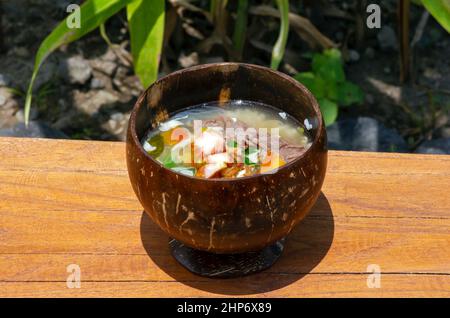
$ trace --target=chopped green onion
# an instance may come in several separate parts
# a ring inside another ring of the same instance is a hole
[[[149,154],[155,157],[157,157],[163,152],[164,148],[164,142],[162,136],[158,134],[152,137],[148,140],[144,142],[143,146],[145,151]]]
[[[172,167],[171,169],[182,174],[190,176],[194,176],[195,174],[195,168],[183,167]]]
[[[248,147],[245,151],[245,156],[244,161],[246,165],[253,165],[258,163],[259,161],[259,152],[258,148],[254,147]]]

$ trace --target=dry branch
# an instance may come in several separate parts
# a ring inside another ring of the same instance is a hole
[[[324,35],[306,18],[294,13],[289,13],[289,21],[290,25],[297,34],[305,41],[313,47],[316,48],[318,47],[324,49],[332,48],[338,46],[333,41]],[[262,5],[258,6],[250,7],[249,12],[254,15],[267,16],[275,17],[276,18],[280,18],[279,12],[275,9],[269,6]]]

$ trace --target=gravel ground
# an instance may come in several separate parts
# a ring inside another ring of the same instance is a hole
[[[34,89],[34,101],[31,114],[32,124],[27,132],[23,125],[23,114],[24,94],[31,75],[35,53],[40,43],[56,24],[66,16],[65,6],[78,1],[19,0],[2,2],[4,12],[2,22],[4,36],[0,56],[0,135],[39,136],[62,138],[110,140],[124,140],[130,110],[143,89],[130,66],[122,57],[129,49],[124,13],[110,19],[107,24],[107,31],[111,39],[119,48],[109,48],[96,30],[81,40],[60,49],[49,57],[40,71]],[[450,55],[450,36],[430,17],[423,34],[413,53],[413,76],[407,83],[400,85],[398,77],[398,50],[395,19],[395,0],[383,2],[383,21],[381,30],[367,30],[363,41],[355,40],[355,26],[347,19],[333,19],[331,24],[327,18],[304,12],[318,28],[339,45],[346,60],[346,73],[348,78],[362,87],[366,95],[364,104],[346,108],[341,111],[338,122],[329,127],[330,148],[353,150],[390,151],[432,153],[449,153],[450,124],[449,119],[450,65],[447,60]],[[227,61],[225,50],[215,47],[207,53],[195,50],[199,41],[195,32],[178,21],[171,39],[165,48],[160,75],[182,68],[204,63]],[[291,33],[282,70],[288,73],[309,69],[308,61],[302,56],[310,48]],[[244,57],[245,62],[267,65],[270,58],[269,50],[249,44]],[[413,7],[411,18],[411,27],[413,31],[422,13],[421,8]],[[350,14],[352,1],[332,1],[339,9]],[[266,37],[265,31],[260,31],[261,35],[251,37],[252,43]],[[263,23],[267,29],[275,28],[267,18]],[[201,32],[210,32],[211,27],[206,26]],[[250,26],[248,32],[254,32],[255,26]],[[194,15],[190,18],[194,20],[199,18]]]

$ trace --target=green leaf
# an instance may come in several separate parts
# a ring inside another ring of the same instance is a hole
[[[333,123],[334,123],[337,117],[338,113],[338,108],[337,104],[329,100],[329,99],[324,98],[318,100],[320,107],[326,126],[328,126]]]
[[[272,53],[271,64],[271,68],[277,70],[282,59],[284,55],[286,45],[289,31],[289,0],[276,0],[277,5],[280,13],[281,24],[278,38],[273,48]]]
[[[131,48],[135,73],[139,78],[143,86],[147,87],[157,79],[160,56],[162,48],[164,32],[165,8],[165,0],[135,0],[127,6],[127,16],[129,24],[131,43]]]
[[[345,82],[337,84],[337,99],[336,97],[337,103],[341,106],[348,106],[352,104],[359,103],[357,104],[362,103],[364,99],[364,95],[360,87],[348,81],[345,81]]]
[[[430,13],[446,31],[450,33],[450,1],[448,0],[422,0],[421,2]]]
[[[255,147],[249,147],[245,150],[245,154],[244,161],[245,165],[252,165],[257,164],[259,160],[258,157],[259,150]]]
[[[236,20],[234,28],[233,39],[233,45],[238,54],[241,59],[242,57],[242,53],[245,42],[247,27],[248,4],[248,0],[239,0],[238,3]]]
[[[159,134],[156,135],[152,137],[148,140],[147,141],[151,146],[155,148],[153,151],[149,151],[148,154],[149,154],[156,158],[157,157],[163,152],[164,148],[164,144],[163,137]]]
[[[316,98],[321,98],[325,97],[325,89],[326,85],[324,80],[320,77],[316,76],[311,72],[303,72],[295,75],[294,78],[308,88]]]
[[[312,64],[312,68],[314,73],[322,78],[327,82],[341,82],[345,81],[345,75],[342,63],[341,54],[339,50],[335,49],[329,49],[320,54],[321,53],[314,54]]]
[[[336,82],[330,81],[326,83],[325,88],[325,97],[328,99],[336,102],[338,99],[338,85],[340,85]]]
[[[33,85],[40,67],[46,58],[61,45],[70,43],[78,39],[97,28],[101,24],[128,4],[131,0],[88,0],[81,6],[80,11],[81,22],[80,28],[69,28],[66,21],[72,21],[77,13],[76,11],[72,13],[55,28],[44,40],[41,44],[36,55],[34,67],[31,79],[27,91],[24,113],[25,115],[25,122],[28,126],[30,108],[31,106]]]

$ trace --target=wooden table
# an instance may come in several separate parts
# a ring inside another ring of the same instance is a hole
[[[300,297],[335,297],[450,296],[450,156],[419,155],[330,151],[328,172],[321,197],[310,214],[290,235],[284,254],[274,266],[265,272],[239,279],[215,280],[195,276],[184,269],[169,254],[166,235],[146,217],[130,186],[126,170],[124,143],[109,142],[0,138],[0,296],[64,297],[135,296],[165,297],[216,296]],[[67,283],[71,263],[80,268],[81,287]],[[378,269],[382,270],[380,275],[372,273]]]

